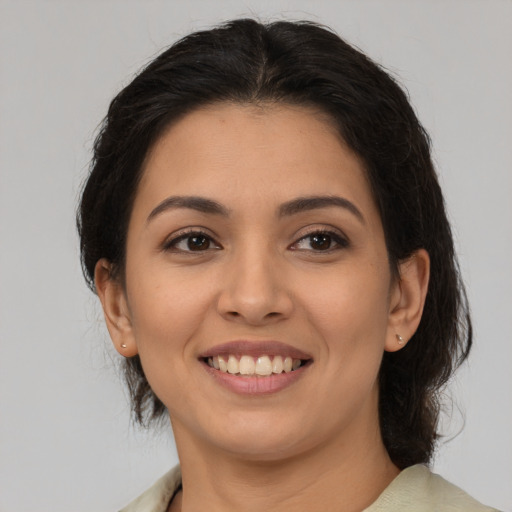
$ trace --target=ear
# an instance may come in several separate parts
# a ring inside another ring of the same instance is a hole
[[[397,351],[404,347],[416,331],[419,325],[422,315],[428,288],[430,269],[430,260],[427,251],[423,249],[419,249],[408,258],[399,263],[399,276],[393,286],[391,294],[390,309],[385,350],[391,352]]]
[[[98,261],[95,267],[95,282],[96,290],[101,302],[107,326],[110,336],[117,351],[122,355],[126,357],[132,357],[137,355],[138,351],[133,332],[131,317],[125,294],[125,290],[119,280],[113,277],[112,272],[112,264],[104,258]]]

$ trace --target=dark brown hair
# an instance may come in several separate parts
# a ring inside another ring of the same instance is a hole
[[[431,262],[431,277],[423,316],[417,332],[402,351],[384,354],[379,376],[381,429],[384,442],[392,460],[401,468],[430,460],[435,447],[440,391],[455,369],[466,357],[471,346],[471,325],[465,293],[460,278],[442,195],[431,159],[429,138],[419,122],[404,92],[383,69],[328,29],[309,22],[277,22],[265,25],[251,19],[240,19],[210,30],[194,33],[182,39],[161,54],[114,98],[95,142],[91,172],[85,185],[77,216],[84,276],[94,292],[94,267],[99,258],[108,258],[120,280],[123,276],[127,227],[144,160],[149,150],[168,125],[200,106],[220,102],[250,103],[275,102],[314,106],[330,116],[343,139],[363,161],[382,220],[391,268],[398,273],[398,263],[420,248],[427,249]],[[139,357],[125,360],[125,373],[136,417],[142,423],[162,416],[166,409],[149,387]]]

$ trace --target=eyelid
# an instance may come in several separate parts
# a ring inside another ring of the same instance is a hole
[[[208,249],[211,250],[223,249],[221,245],[216,239],[216,235],[212,234],[209,229],[197,226],[190,227],[184,228],[174,232],[165,239],[161,247],[163,251],[173,251],[183,253],[196,253],[193,251],[187,251],[175,248],[176,244],[185,239],[194,235],[203,236],[209,239],[215,247]],[[203,252],[208,252],[208,250],[203,251],[197,251],[196,255]]]
[[[311,248],[311,252],[322,253],[326,254],[338,249],[347,248],[350,244],[350,240],[340,229],[333,226],[320,225],[306,227],[306,231],[299,232],[296,239],[289,247],[290,250],[298,250],[293,247],[303,240],[316,234],[322,234],[331,236],[338,246],[324,251],[315,251]]]

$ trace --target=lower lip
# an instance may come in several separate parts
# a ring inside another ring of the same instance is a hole
[[[266,395],[276,393],[290,386],[302,377],[309,367],[311,362],[291,372],[285,372],[268,376],[258,377],[239,376],[218,370],[210,366],[204,361],[203,365],[207,372],[221,385],[229,390],[238,394],[257,396]]]

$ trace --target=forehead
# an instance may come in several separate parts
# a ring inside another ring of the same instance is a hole
[[[367,210],[374,207],[364,168],[360,158],[349,149],[328,117],[313,108],[285,105],[269,105],[264,106],[222,104],[196,110],[171,125],[162,135],[148,154],[135,202],[134,209],[146,202],[147,209],[171,195],[192,195],[208,197],[223,203],[234,203],[245,209],[257,207],[263,197],[267,204],[282,203],[299,196],[339,194],[356,201]]]

